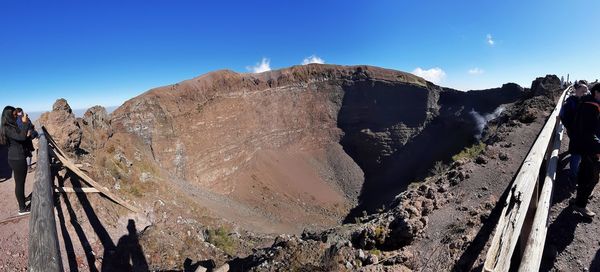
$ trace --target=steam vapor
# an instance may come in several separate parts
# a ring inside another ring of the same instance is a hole
[[[479,140],[481,139],[483,131],[488,122],[500,116],[500,114],[506,109],[502,106],[501,106],[497,108],[496,108],[494,112],[483,115],[482,115],[473,109],[472,109],[470,113],[471,115],[474,119],[476,123],[477,127],[477,133],[475,136],[476,139]]]

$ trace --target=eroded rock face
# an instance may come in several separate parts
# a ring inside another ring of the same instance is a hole
[[[100,106],[94,106],[87,110],[82,118],[79,120],[83,135],[81,144],[81,148],[87,152],[93,151],[104,147],[110,137],[112,136],[113,132],[110,121],[110,116],[104,107]]]
[[[104,129],[106,130],[110,129],[110,118],[105,108],[101,106],[95,106],[88,109],[85,113],[82,119],[85,125],[89,126],[94,129]]]
[[[531,87],[531,91],[533,96],[545,96],[555,100],[560,93],[559,89],[561,89],[561,82],[557,75],[548,75],[544,77],[539,77],[535,79],[532,83]]]
[[[38,121],[41,125],[45,126],[56,142],[67,152],[75,152],[79,147],[81,142],[82,132],[80,127],[69,105],[65,99],[58,99],[53,105],[51,112],[47,112],[41,115]]]

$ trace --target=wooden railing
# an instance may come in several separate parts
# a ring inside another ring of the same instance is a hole
[[[509,271],[509,269],[518,267],[519,271],[538,271],[540,265],[546,237],[553,184],[556,174],[558,159],[558,153],[562,139],[563,127],[557,117],[562,107],[566,95],[573,86],[569,86],[563,92],[558,101],[557,105],[551,114],[523,163],[504,201],[497,204],[504,206],[497,225],[493,239],[487,253],[483,271]],[[541,186],[539,179],[544,159],[546,162],[545,177]]]
[[[63,271],[63,266],[59,246],[56,223],[54,213],[54,203],[52,177],[50,167],[50,160],[48,142],[46,136],[42,133],[40,133],[38,148],[37,170],[35,176],[35,182],[32,194],[31,207],[31,216],[29,224],[29,271]]]

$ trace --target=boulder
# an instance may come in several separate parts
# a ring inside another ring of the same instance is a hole
[[[82,131],[73,113],[71,108],[66,100],[61,98],[54,103],[51,112],[47,112],[41,115],[38,122],[47,129],[51,136],[57,143],[59,147],[68,152],[74,152],[79,149],[81,143]]]
[[[80,120],[80,126],[83,132],[81,147],[84,150],[90,152],[103,148],[109,139],[113,134],[113,130],[111,125],[110,116],[104,107],[100,106],[95,106],[88,109]]]
[[[104,107],[98,105],[90,108],[86,111],[82,119],[83,124],[88,126],[94,129],[99,129],[110,130],[110,119],[109,115]]]
[[[533,96],[545,96],[554,100],[560,95],[561,91],[561,82],[559,78],[555,75],[547,75],[544,77],[538,77],[532,82],[531,89]]]

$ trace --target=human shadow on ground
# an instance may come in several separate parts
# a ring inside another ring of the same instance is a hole
[[[12,177],[12,170],[9,165],[8,162],[8,149],[6,145],[0,145],[0,182],[6,181]]]
[[[589,223],[592,221],[584,218],[582,216],[573,212],[573,205],[566,206],[550,226],[549,226],[541,264],[540,271],[550,271],[553,267],[557,256],[567,248],[569,244],[573,241],[576,228],[580,222]]]
[[[113,255],[116,261],[116,268],[120,268],[127,269],[126,271],[149,271],[149,267],[144,255],[142,248],[139,242],[139,238],[137,233],[137,229],[134,220],[130,219],[129,218],[127,228],[128,234],[121,237],[118,242],[116,249]],[[111,269],[106,271],[112,271]],[[104,271],[104,264],[103,269]]]
[[[588,270],[589,271],[600,271],[600,250],[598,250],[592,261]]]
[[[139,242],[138,233],[134,220],[130,219],[127,226],[128,234],[122,236],[115,245],[110,235],[98,217],[85,193],[76,193],[76,196],[80,203],[91,227],[101,243],[103,247],[103,252],[102,263],[100,271],[149,271],[149,267],[141,246]],[[71,223],[76,232],[84,250],[91,271],[98,271],[95,264],[96,257],[85,233],[77,218],[72,205],[67,197],[63,197],[68,212],[71,219]],[[69,179],[73,187],[82,187],[79,177],[70,171],[68,171],[65,178]],[[76,261],[69,260],[69,266],[76,265]],[[62,216],[61,225],[65,223],[64,214]],[[73,249],[72,243],[70,244],[71,250]],[[65,184],[63,179],[62,184]]]
[[[570,155],[566,152],[559,155],[559,164],[557,167],[556,179],[553,188],[553,194],[551,204],[552,205],[563,202],[566,199],[571,198],[572,194],[576,189],[576,181],[573,181],[570,179],[571,169],[566,167],[570,164]]]

